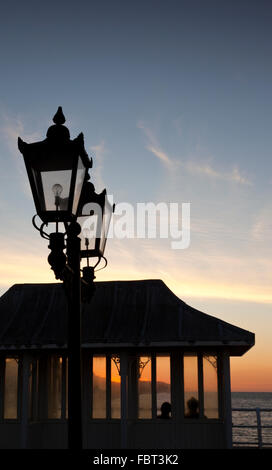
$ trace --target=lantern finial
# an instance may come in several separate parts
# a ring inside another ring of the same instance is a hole
[[[64,126],[62,125],[64,124],[66,120],[64,115],[62,111],[62,107],[60,106],[59,106],[57,111],[53,118],[54,125],[50,126],[47,132],[47,137],[51,140],[59,140],[57,141],[65,140],[69,140],[70,138],[70,134],[68,129]]]
[[[59,106],[57,112],[54,116],[53,118],[53,122],[58,125],[60,125],[64,124],[66,120],[62,110],[62,108],[63,107]]]

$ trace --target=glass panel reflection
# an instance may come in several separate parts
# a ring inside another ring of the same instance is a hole
[[[81,228],[80,238],[81,240],[81,250],[94,250],[96,247],[96,239],[100,239],[101,235],[102,225],[102,208],[98,203],[94,202],[88,202],[82,208],[81,215],[78,220],[80,224]]]
[[[184,356],[184,362],[183,360],[184,370],[184,404],[185,410],[184,410],[186,418],[199,418],[199,407],[198,384],[198,359],[196,354],[191,356]]]
[[[152,419],[152,396],[151,373],[151,356],[142,356],[138,358],[138,418],[143,419]]]
[[[33,380],[34,376],[33,371],[35,370],[33,367],[33,363],[30,363],[29,372],[28,392],[28,417],[33,420]]]
[[[106,418],[106,356],[93,356],[93,418]]]
[[[49,358],[48,396],[48,419],[61,419],[61,405],[62,383],[62,358],[57,356],[53,356]]]
[[[119,364],[120,358],[113,358],[112,356],[111,361],[111,418],[120,419],[121,415],[121,377],[119,373],[118,366],[119,365],[120,367],[120,361]]]
[[[80,223],[81,227],[81,232],[79,236],[81,240],[81,250],[94,250],[95,248],[96,239],[98,232],[98,220],[97,215],[93,215],[83,216],[78,219]]]
[[[72,210],[73,214],[77,214],[76,213],[78,206],[79,199],[81,194],[82,188],[84,181],[86,170],[82,162],[82,160],[79,156],[78,164],[76,180],[75,186],[74,199]]]
[[[18,415],[17,405],[18,389],[18,364],[15,358],[5,358],[5,373],[4,396],[4,419],[17,419]]]
[[[156,383],[157,405],[157,416],[161,418],[165,418],[166,419],[171,417],[171,391],[170,368],[170,355],[166,356],[156,356]]]
[[[109,201],[107,197],[107,195],[105,195],[105,201],[103,218],[101,234],[100,245],[100,249],[101,253],[104,253],[105,247],[106,242],[110,225],[112,214],[113,212],[113,208]]]
[[[65,360],[65,416],[67,420],[68,418],[68,358],[63,359]]]
[[[219,413],[218,412],[218,373],[217,356],[203,356],[203,372],[204,394],[204,413],[205,417],[210,418],[214,418],[214,419],[218,418]]]

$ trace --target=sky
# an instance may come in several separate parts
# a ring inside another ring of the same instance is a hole
[[[84,132],[86,151],[95,159],[91,177],[98,192],[105,188],[117,204],[125,202],[136,207],[137,203],[190,203],[190,245],[185,249],[173,250],[169,239],[109,239],[106,247],[107,269],[97,272],[97,281],[127,279],[162,279],[175,294],[192,306],[255,333],[256,345],[245,356],[231,359],[233,391],[272,391],[271,333],[272,329],[272,272],[271,223],[272,167],[271,156],[272,78],[272,5],[268,0],[187,0],[139,0],[135,1],[109,0],[40,2],[11,0],[2,5],[0,23],[0,163],[0,202],[1,220],[0,243],[0,294],[4,293],[12,284],[26,282],[55,282],[47,262],[48,250],[47,243],[32,226],[31,220],[35,210],[22,158],[17,148],[17,136],[28,142],[43,140],[58,106],[62,106],[72,138]]]

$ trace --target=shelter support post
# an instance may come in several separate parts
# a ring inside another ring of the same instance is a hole
[[[127,395],[128,361],[128,356],[124,351],[120,356],[120,363],[121,385],[121,448],[126,450],[127,446],[127,438],[128,440],[127,431]]]
[[[28,417],[29,387],[30,369],[30,365],[31,359],[29,353],[24,353],[21,364],[22,370],[22,378],[21,387],[22,385],[21,394],[21,412],[20,435],[20,445],[21,449],[27,449],[28,431]]]
[[[224,419],[226,427],[226,448],[232,448],[232,414],[231,395],[231,391],[230,368],[230,360],[228,352],[224,352],[222,356],[223,376],[223,392],[224,414]]]

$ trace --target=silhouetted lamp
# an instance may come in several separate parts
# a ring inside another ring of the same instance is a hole
[[[97,257],[99,262],[101,258],[104,258],[104,252],[109,228],[112,214],[116,205],[112,205],[109,200],[105,188],[99,195],[95,191],[94,185],[88,181],[88,177],[87,175],[82,191],[81,199],[79,203],[78,218],[77,220],[81,227],[81,234],[79,235],[81,239],[81,258],[90,258]]]
[[[18,137],[18,146],[20,151],[23,155],[37,213],[43,222],[72,221],[77,214],[78,205],[86,175],[87,169],[92,167],[92,162],[89,158],[84,147],[83,133],[71,141],[69,130],[64,125],[65,119],[60,106],[53,119],[54,125],[50,126],[47,132],[46,139],[40,142],[32,143],[28,144]]]

